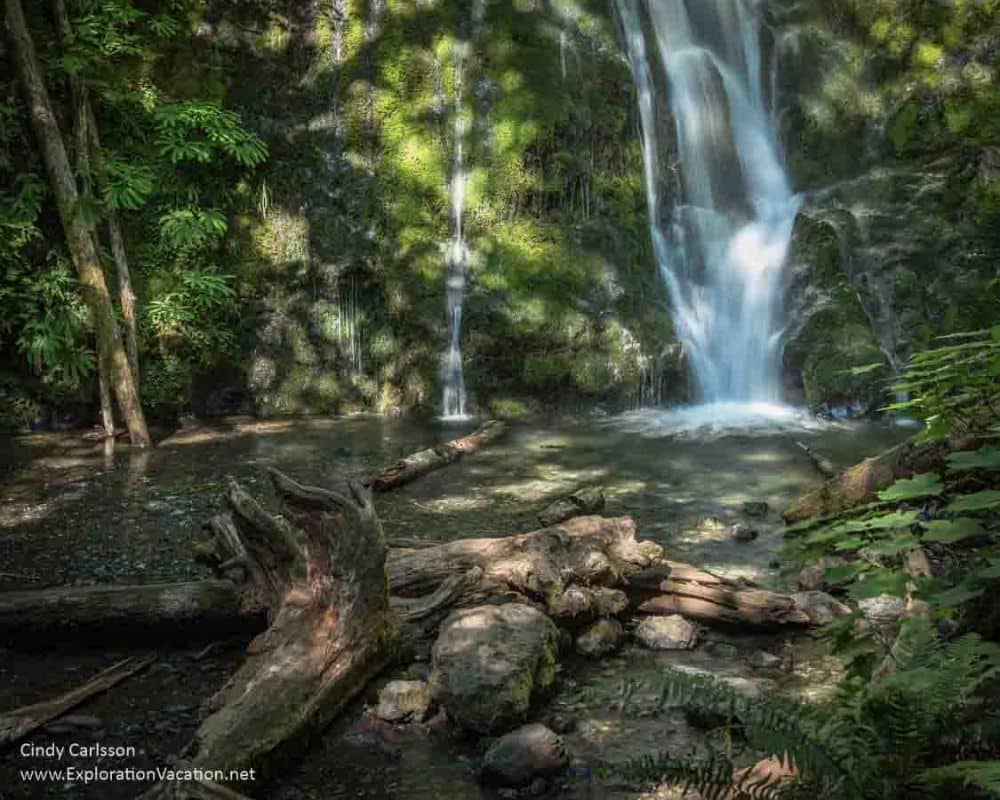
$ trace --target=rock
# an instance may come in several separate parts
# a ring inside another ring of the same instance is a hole
[[[676,614],[664,617],[650,617],[642,620],[635,630],[635,635],[639,642],[649,649],[658,650],[686,650],[693,649],[698,641],[698,631],[696,626],[680,615]]]
[[[748,662],[751,667],[761,669],[777,669],[781,667],[783,662],[781,658],[771,653],[764,651],[757,651],[749,658]]]
[[[524,721],[535,693],[554,683],[559,631],[549,617],[529,605],[512,603],[476,607],[454,611],[442,624],[438,638],[433,647],[431,683],[436,697],[462,726],[481,733],[489,733]]]
[[[844,565],[847,561],[836,556],[824,557],[813,563],[807,565],[800,570],[797,578],[798,586],[801,591],[827,591],[832,587],[825,581],[825,574],[828,569]]]
[[[538,723],[533,723],[524,726],[498,739],[488,750],[483,763],[482,778],[485,783],[495,786],[519,787],[532,785],[535,780],[557,773],[568,765],[568,754],[563,740],[550,729]]]
[[[379,719],[389,722],[423,721],[427,716],[432,704],[432,690],[428,683],[418,680],[398,680],[388,683],[380,692],[376,715]]]
[[[710,651],[713,655],[724,658],[736,658],[739,654],[739,649],[734,645],[728,642],[715,641],[710,644]]]
[[[759,502],[744,502],[742,505],[742,512],[746,515],[751,517],[762,518],[766,517],[770,510],[769,504],[767,502],[761,501]]]
[[[538,518],[543,527],[549,527],[578,516],[598,514],[604,510],[606,501],[603,490],[599,488],[579,489],[567,497],[554,502],[539,513]]]
[[[863,615],[873,623],[892,623],[899,619],[903,614],[906,606],[904,598],[890,595],[880,595],[876,597],[862,599],[858,603],[859,608]]]
[[[740,522],[731,526],[730,533],[733,539],[737,541],[746,542],[752,541],[759,537],[759,533],[757,529],[744,523]]]
[[[809,618],[811,624],[819,626],[841,617],[846,616],[852,613],[851,608],[825,592],[817,591],[809,591],[805,592],[799,592],[792,595],[796,608],[804,612]]]
[[[597,621],[576,638],[576,648],[581,654],[596,658],[608,655],[618,649],[624,636],[624,628],[617,619],[608,618]]]
[[[545,724],[557,733],[562,734],[570,733],[577,728],[577,721],[572,717],[566,714],[557,713],[553,713],[545,720]]]

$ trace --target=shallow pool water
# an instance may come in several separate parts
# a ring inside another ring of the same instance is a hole
[[[876,424],[785,423],[774,426],[700,426],[701,430],[665,430],[663,413],[653,412],[609,420],[541,420],[513,425],[504,440],[376,501],[387,536],[438,539],[506,535],[538,528],[536,514],[551,501],[583,485],[605,488],[608,515],[632,514],[640,536],[661,542],[670,558],[781,588],[792,575],[780,567],[781,508],[820,480],[797,441],[845,466],[902,440],[907,431]],[[274,466],[306,482],[326,484],[341,476],[355,475],[476,427],[474,420],[455,423],[361,417],[325,420],[261,421],[243,418],[175,433],[149,453],[119,447],[114,453],[65,433],[7,437],[0,444],[0,590],[70,582],[170,580],[208,574],[191,558],[191,549],[231,477],[269,499],[265,467]],[[573,718],[566,742],[585,765],[561,797],[670,797],[670,792],[649,795],[602,771],[602,766],[666,747],[685,750],[698,735],[679,714],[655,709],[658,675],[665,665],[700,669],[765,690],[779,688],[811,698],[836,675],[836,665],[809,639],[706,631],[706,643],[691,653],[656,654],[632,648],[601,662],[563,661],[558,690],[537,713]],[[492,796],[476,784],[475,764],[483,743],[460,740],[444,727],[397,729],[374,725],[363,709],[378,688],[374,684],[273,792],[275,798],[398,798],[402,800],[474,800]],[[744,501],[767,501],[771,510],[754,542],[736,542],[719,526],[705,525],[704,518],[739,521]],[[787,658],[785,671],[764,674],[748,667],[748,656],[761,648]]]

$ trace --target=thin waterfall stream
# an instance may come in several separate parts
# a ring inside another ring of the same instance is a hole
[[[774,124],[775,67],[767,68],[761,40],[764,28],[761,3],[750,0],[616,0],[636,87],[643,145],[648,213],[657,264],[668,289],[677,333],[694,374],[698,401],[708,406],[692,417],[784,417],[791,411],[781,405],[782,274],[800,201],[790,186]],[[671,167],[662,156],[669,142],[675,139],[681,184],[676,197],[668,194]]]

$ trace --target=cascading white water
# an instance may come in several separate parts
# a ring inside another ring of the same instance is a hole
[[[464,381],[461,346],[462,317],[467,273],[470,254],[465,240],[464,225],[465,199],[468,180],[464,157],[465,124],[461,111],[462,84],[464,75],[464,52],[460,43],[456,63],[456,106],[454,126],[454,137],[455,145],[451,186],[451,203],[453,234],[447,248],[447,283],[446,287],[447,305],[448,345],[443,358],[442,370],[443,402],[442,416],[446,419],[461,419],[466,417],[466,393]]]
[[[774,71],[766,69],[761,45],[762,17],[758,0],[616,0],[637,88],[643,142],[648,208],[656,258],[670,294],[676,328],[695,375],[701,401],[721,406],[780,404],[781,277],[800,201],[792,191],[782,161],[772,113]],[[682,186],[680,199],[672,209],[662,208],[661,189],[668,179],[661,161],[661,143],[668,140],[657,87],[664,76],[669,86],[669,106],[675,128]]]

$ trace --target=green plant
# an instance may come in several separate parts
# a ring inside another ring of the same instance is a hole
[[[907,623],[908,649],[897,654],[896,670],[878,681],[846,680],[830,703],[809,706],[787,698],[750,696],[712,677],[668,670],[661,696],[662,705],[698,712],[701,717],[720,720],[704,748],[684,755],[666,754],[632,761],[621,768],[630,778],[665,782],[699,790],[706,798],[822,798],[826,800],[904,800],[915,797],[947,797],[949,789],[963,782],[1000,797],[996,741],[989,738],[1000,720],[988,700],[988,687],[1000,674],[1000,647],[972,633],[949,643],[940,640],[931,622],[916,620]],[[739,765],[763,757],[777,758],[795,769],[796,779],[773,786],[733,786]]]

